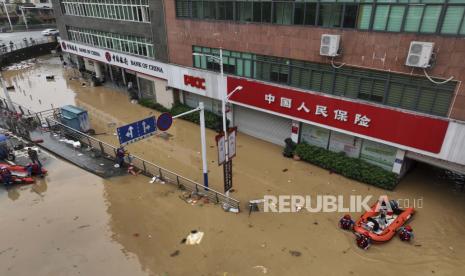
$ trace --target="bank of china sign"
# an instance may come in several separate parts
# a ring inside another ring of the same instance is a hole
[[[67,41],[61,39],[60,43],[63,51],[81,56],[98,61],[117,66],[151,76],[164,79],[168,79],[168,65],[158,62],[124,54],[102,49],[96,48]]]

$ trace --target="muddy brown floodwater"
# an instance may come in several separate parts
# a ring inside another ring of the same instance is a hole
[[[54,181],[47,182],[48,189],[42,196],[22,190],[18,200],[12,201],[5,192],[0,197],[0,204],[2,208],[0,266],[4,275],[74,275],[81,269],[81,275],[136,275],[143,272],[149,275],[405,275],[465,275],[465,194],[454,191],[451,184],[437,177],[436,170],[420,163],[399,185],[392,193],[350,180],[314,166],[282,157],[281,148],[240,133],[237,140],[237,156],[234,160],[234,197],[243,202],[243,212],[237,215],[223,212],[220,207],[209,204],[190,205],[179,199],[180,192],[170,185],[150,184],[144,176],[129,176],[103,180],[66,164],[51,168]],[[244,205],[248,200],[261,198],[265,195],[293,195],[372,195],[376,197],[385,194],[392,198],[422,199],[423,207],[419,208],[412,223],[416,238],[412,244],[403,243],[397,238],[383,245],[375,245],[365,252],[356,247],[353,234],[339,230],[336,225],[342,213],[272,213],[254,212],[249,217]],[[116,144],[115,127],[158,112],[128,102],[128,98],[123,92],[104,87],[84,87],[79,80],[70,79],[74,74],[71,70],[62,68],[56,58],[45,57],[36,67],[21,71],[3,73],[6,80],[19,88],[11,94],[13,100],[35,110],[45,109],[73,103],[88,110],[91,116],[92,127],[99,133],[98,138]],[[182,120],[176,120],[168,135],[155,136],[129,146],[130,152],[195,180],[202,180],[199,126]],[[222,169],[217,165],[213,131],[207,131],[209,169],[211,186],[220,191],[222,186]],[[192,229],[206,232],[200,245],[189,246],[179,243]],[[44,69],[56,75],[55,82],[45,82]],[[53,228],[36,232],[37,224]],[[89,215],[85,220],[76,222],[73,217]],[[57,253],[56,247],[68,249]],[[24,273],[13,273],[10,267]],[[39,209],[40,203],[49,207]],[[92,227],[78,228],[88,224]]]

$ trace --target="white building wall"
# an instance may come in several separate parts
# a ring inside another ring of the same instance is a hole
[[[439,155],[441,159],[445,159],[445,160],[460,164],[465,165],[465,123],[461,123],[450,121],[448,128],[441,151]]]

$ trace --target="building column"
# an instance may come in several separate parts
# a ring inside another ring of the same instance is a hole
[[[291,138],[294,143],[298,143],[299,136],[300,130],[300,122],[294,120],[292,121],[291,134]]]
[[[96,76],[97,79],[101,81],[103,80],[102,66],[99,62],[95,61],[94,62],[94,68]]]
[[[408,164],[405,159],[405,154],[406,152],[404,150],[398,149],[396,155],[396,159],[395,159],[392,171],[393,172],[399,175],[399,177],[401,177],[407,172],[408,168]]]
[[[138,98],[141,99],[142,99],[141,87],[140,82],[139,76],[136,75],[137,86],[138,94]]]
[[[125,73],[125,69],[123,68],[121,68],[121,70],[123,81],[123,83],[126,87],[127,85],[127,83]]]
[[[111,81],[114,85],[115,82],[113,74],[112,65],[108,65],[109,72]]]

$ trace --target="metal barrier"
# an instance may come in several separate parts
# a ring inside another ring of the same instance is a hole
[[[14,110],[10,107],[5,99],[0,97],[0,108],[4,111],[0,115],[0,124],[14,133],[26,139],[31,140],[28,133],[39,126],[45,126],[52,132],[57,132],[64,136],[80,142],[81,144],[85,145],[98,152],[106,158],[114,160],[116,157],[116,147],[67,126],[57,121],[60,112],[58,108],[38,112],[34,112],[20,105],[13,102]],[[131,155],[131,161],[135,167],[139,169],[144,175],[151,177],[155,176],[165,182],[177,185],[179,188],[198,193],[209,198],[211,202],[226,204],[231,207],[239,210],[241,203],[237,200],[227,196],[222,193],[191,180],[141,158],[137,156]],[[22,116],[15,116],[13,112],[22,114]]]
[[[0,44],[0,55],[3,54],[16,51],[21,49],[26,48],[37,45],[50,43],[51,42],[49,38],[42,38],[44,39],[39,39],[31,41],[32,40],[28,40],[17,43],[9,44],[11,43],[4,43]]]
[[[211,202],[226,204],[231,207],[239,210],[240,206],[240,202],[237,200],[227,196],[222,193],[210,188],[208,188],[194,181],[184,177],[162,167],[152,163],[137,156],[131,155],[130,157],[133,165],[137,168],[145,175],[151,177],[155,176],[161,180],[178,186],[179,188],[198,193],[209,198]],[[86,134],[69,127],[51,118],[44,118],[51,132],[58,132],[62,135],[77,141],[101,153],[104,157],[114,160],[116,157],[116,152],[117,148],[111,145]]]

